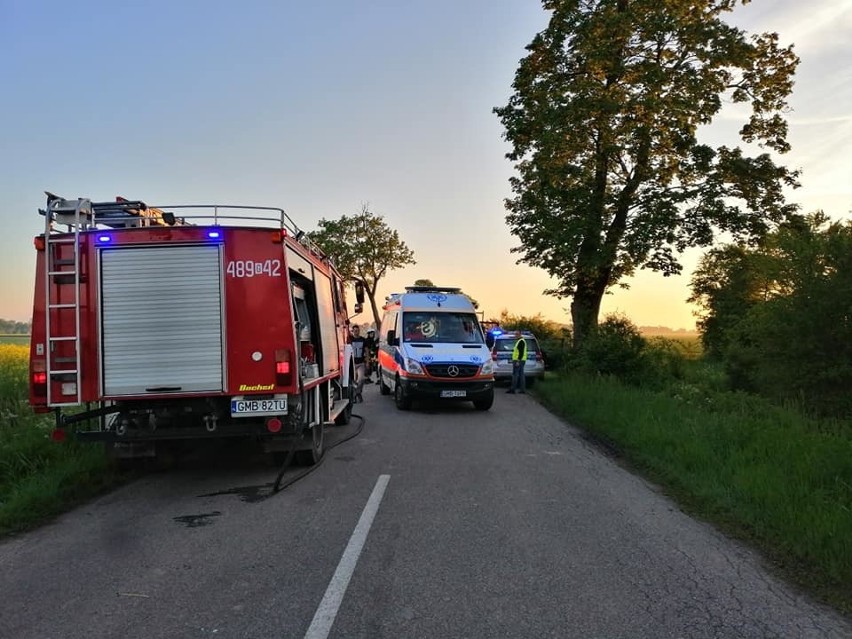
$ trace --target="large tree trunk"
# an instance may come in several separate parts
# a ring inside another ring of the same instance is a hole
[[[376,295],[377,283],[372,287],[365,287],[368,299],[370,303],[374,321],[377,337],[381,323],[381,316],[377,305],[375,295]]]
[[[571,312],[573,327],[573,351],[578,352],[587,337],[597,326],[601,303],[606,287],[602,282],[606,282],[606,277],[598,275],[598,277],[578,282],[571,304]]]

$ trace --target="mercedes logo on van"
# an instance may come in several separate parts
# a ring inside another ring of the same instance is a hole
[[[448,375],[451,377],[456,377],[458,376],[460,371],[458,366],[456,365],[450,365],[447,370]]]

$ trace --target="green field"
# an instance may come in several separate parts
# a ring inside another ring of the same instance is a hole
[[[30,335],[20,334],[0,334],[0,344],[18,344],[28,346],[30,342]]]

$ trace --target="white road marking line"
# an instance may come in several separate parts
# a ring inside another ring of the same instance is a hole
[[[322,600],[305,635],[305,639],[324,639],[328,636],[353,573],[391,475],[380,475],[364,509]]]

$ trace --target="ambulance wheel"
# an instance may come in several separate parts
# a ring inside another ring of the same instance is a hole
[[[412,405],[412,401],[411,397],[407,396],[398,378],[394,390],[394,398],[396,406],[399,410],[409,410]]]
[[[318,463],[322,459],[324,452],[324,425],[321,423],[310,428],[309,432],[304,437],[309,445],[307,449],[295,451],[295,460],[299,465],[308,466],[312,466]]]
[[[385,396],[390,395],[391,391],[390,387],[386,384],[380,370],[379,375],[380,394]]]
[[[477,399],[473,401],[473,404],[476,409],[482,411],[487,411],[492,407],[494,399],[494,395],[493,390],[486,396]]]

